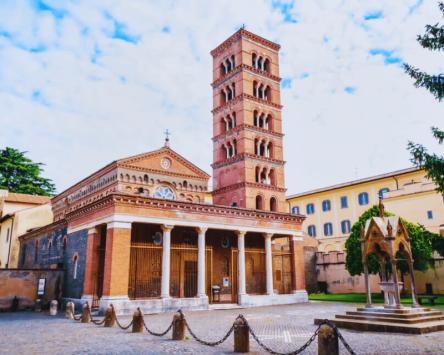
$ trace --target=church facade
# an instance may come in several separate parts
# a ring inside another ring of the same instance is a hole
[[[285,197],[284,164],[283,160],[278,45],[241,28],[212,51],[213,64],[213,192],[208,189],[209,175],[169,147],[168,139],[161,149],[113,162],[56,196],[51,201],[55,222],[21,236],[20,266],[27,268],[49,267],[65,269],[63,297],[78,302],[88,301],[103,310],[112,302],[120,313],[129,313],[140,307],[145,311],[163,311],[181,309],[207,309],[211,304],[232,303],[245,306],[286,304],[306,301],[303,248],[306,242],[300,227],[305,216],[290,213]]]

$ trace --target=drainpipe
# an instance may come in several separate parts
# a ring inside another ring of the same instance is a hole
[[[10,256],[12,241],[12,237],[14,226],[14,215],[11,216],[12,220],[11,227],[9,234],[9,238],[8,255],[7,260],[6,269],[9,269]]]
[[[399,187],[399,183],[396,177],[394,175],[393,178],[395,180],[396,184],[396,188],[398,191]]]

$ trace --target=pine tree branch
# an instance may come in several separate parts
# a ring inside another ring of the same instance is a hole
[[[412,77],[415,81],[414,85],[417,87],[423,87],[430,91],[435,97],[440,102],[444,97],[444,74],[432,75],[422,72],[417,68],[405,63],[404,66],[405,72]]]
[[[425,48],[432,50],[444,50],[444,26],[439,26],[439,24],[434,25],[426,25],[425,35],[418,35],[417,39],[420,44]]]

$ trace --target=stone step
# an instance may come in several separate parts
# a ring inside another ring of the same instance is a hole
[[[340,328],[343,328],[361,331],[387,332],[398,333],[422,334],[444,330],[444,321],[437,321],[414,324],[399,324],[379,321],[359,320],[337,319],[329,320]],[[317,325],[321,323],[324,319],[315,319],[315,324]]]
[[[415,308],[404,308],[396,309],[379,307],[369,308],[364,307],[362,308],[357,308],[357,311],[372,312],[393,313],[400,314],[404,314],[419,313],[427,311],[434,311],[434,309],[421,307]]]
[[[358,316],[366,316],[391,317],[396,317],[400,319],[410,319],[422,317],[427,316],[444,316],[444,312],[438,311],[427,311],[423,312],[405,313],[400,313],[378,312],[356,311],[347,311],[346,313],[347,315]]]
[[[406,324],[414,324],[427,322],[444,320],[444,315],[432,316],[427,316],[415,318],[410,318],[404,319],[406,318],[388,317],[380,317],[377,313],[369,316],[355,315],[336,315],[335,317],[339,319],[361,320],[378,321],[391,323]]]

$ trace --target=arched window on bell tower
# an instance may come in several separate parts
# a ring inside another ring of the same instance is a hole
[[[263,210],[263,199],[261,195],[257,195],[256,198],[256,209],[259,210]]]
[[[276,211],[277,209],[277,202],[275,197],[271,197],[270,200],[270,211]]]

